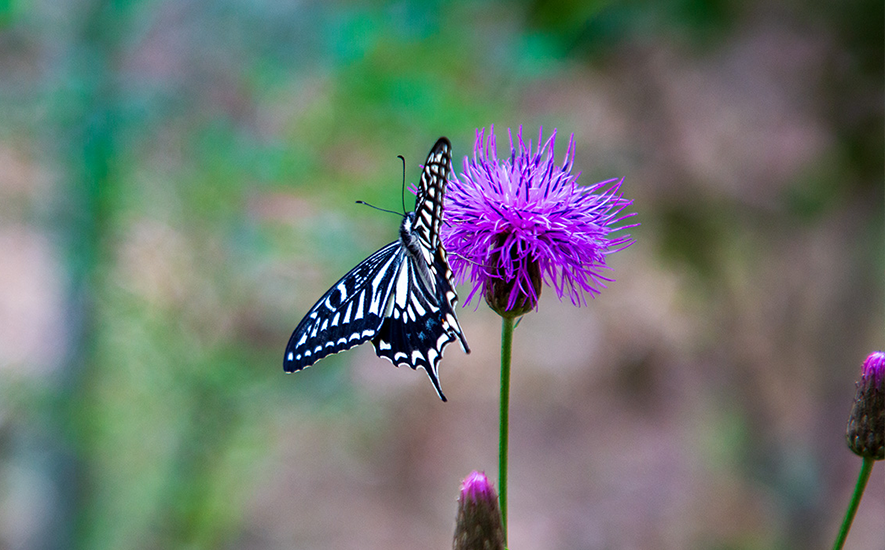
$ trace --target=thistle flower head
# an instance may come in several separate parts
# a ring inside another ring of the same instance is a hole
[[[848,445],[851,450],[860,456],[877,460],[885,459],[885,353],[878,351],[869,355],[863,364],[861,380],[857,385],[857,391],[848,422],[846,433]]]
[[[485,130],[478,130],[472,159],[465,157],[463,172],[450,182],[446,207],[446,221],[441,228],[442,238],[458,282],[469,279],[474,285],[466,303],[480,290],[494,310],[519,315],[536,307],[542,282],[552,286],[561,300],[566,294],[575,305],[585,304],[587,294],[593,297],[613,279],[605,276],[607,255],[625,248],[634,242],[629,235],[611,236],[613,232],[637,225],[615,226],[632,215],[620,212],[633,203],[620,194],[621,180],[608,180],[587,186],[577,185],[579,174],[572,172],[576,142],[572,134],[562,165],[555,164],[554,153],[556,129],[545,142],[540,129],[536,148],[525,142],[520,127],[515,142],[510,130],[510,156],[502,160],[497,157],[496,141],[493,127],[486,136]]]
[[[454,550],[504,550],[505,545],[501,514],[498,504],[498,497],[484,473],[473,471],[462,483],[460,496],[458,502],[458,511],[453,546]]]

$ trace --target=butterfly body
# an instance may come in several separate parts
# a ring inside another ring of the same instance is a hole
[[[395,366],[406,365],[413,369],[424,368],[441,399],[446,400],[440,388],[438,366],[445,346],[457,339],[467,354],[469,349],[454,311],[457,302],[452,273],[439,237],[445,187],[451,171],[451,146],[447,138],[440,138],[431,150],[423,169],[414,211],[405,215],[399,229],[399,239],[380,249],[355,267],[330,288],[309,311],[290,337],[284,359],[284,370],[289,373],[307,368],[322,358],[371,340],[378,356],[388,358]]]

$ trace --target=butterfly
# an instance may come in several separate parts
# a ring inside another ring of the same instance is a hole
[[[415,370],[420,367],[425,370],[441,400],[447,401],[440,387],[438,366],[445,347],[457,339],[465,353],[471,352],[455,314],[457,300],[453,276],[439,233],[443,217],[443,202],[447,183],[452,171],[451,142],[442,136],[431,149],[422,170],[414,211],[404,215],[399,230],[399,239],[382,248],[357,265],[326,292],[308,312],[291,335],[284,356],[284,372],[291,373],[309,367],[322,358],[348,349],[370,340],[378,356],[390,360],[395,366],[406,365]]]

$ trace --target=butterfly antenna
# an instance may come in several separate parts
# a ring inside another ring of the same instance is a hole
[[[397,216],[403,216],[400,213],[382,208],[376,206],[361,200],[358,200],[354,203],[364,205],[379,211],[393,214]]]
[[[406,213],[405,200],[404,196],[405,190],[405,175],[406,169],[404,156],[400,155],[396,155],[402,162],[402,185],[401,194],[403,214],[404,216]]]

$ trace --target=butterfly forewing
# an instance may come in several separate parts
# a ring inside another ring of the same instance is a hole
[[[401,247],[397,241],[384,247],[359,264],[337,282],[310,310],[292,334],[285,352],[284,367],[285,372],[294,372],[310,366],[323,357],[349,349],[372,338],[382,323],[386,307],[394,288],[394,280],[403,261]]]
[[[439,237],[446,185],[451,173],[451,143],[443,136],[432,148],[424,165],[417,193],[415,212],[404,217],[400,232],[400,239],[386,246],[359,264],[330,289],[311,309],[292,334],[284,358],[284,371],[293,372],[308,367],[323,357],[371,340],[378,356],[388,358],[395,366],[406,365],[413,369],[424,368],[441,399],[446,400],[440,388],[438,366],[445,347],[457,339],[468,354],[469,349],[454,311],[457,302],[452,273]]]
[[[432,253],[439,243],[439,229],[443,214],[443,200],[447,183],[452,170],[451,144],[447,138],[441,137],[431,150],[423,168],[416,198],[414,231],[422,241],[423,245]]]
[[[464,340],[454,315],[454,308],[457,303],[457,296],[454,290],[454,277],[447,260],[446,252],[439,239],[439,229],[443,219],[443,201],[447,184],[452,172],[451,143],[444,137],[439,139],[429,155],[421,175],[421,184],[416,202],[416,213],[415,232],[422,238],[427,235],[424,244],[429,252],[436,255],[431,261],[430,268],[436,275],[442,275],[442,280],[437,282],[437,288],[445,291],[445,300],[449,302],[459,337]]]

